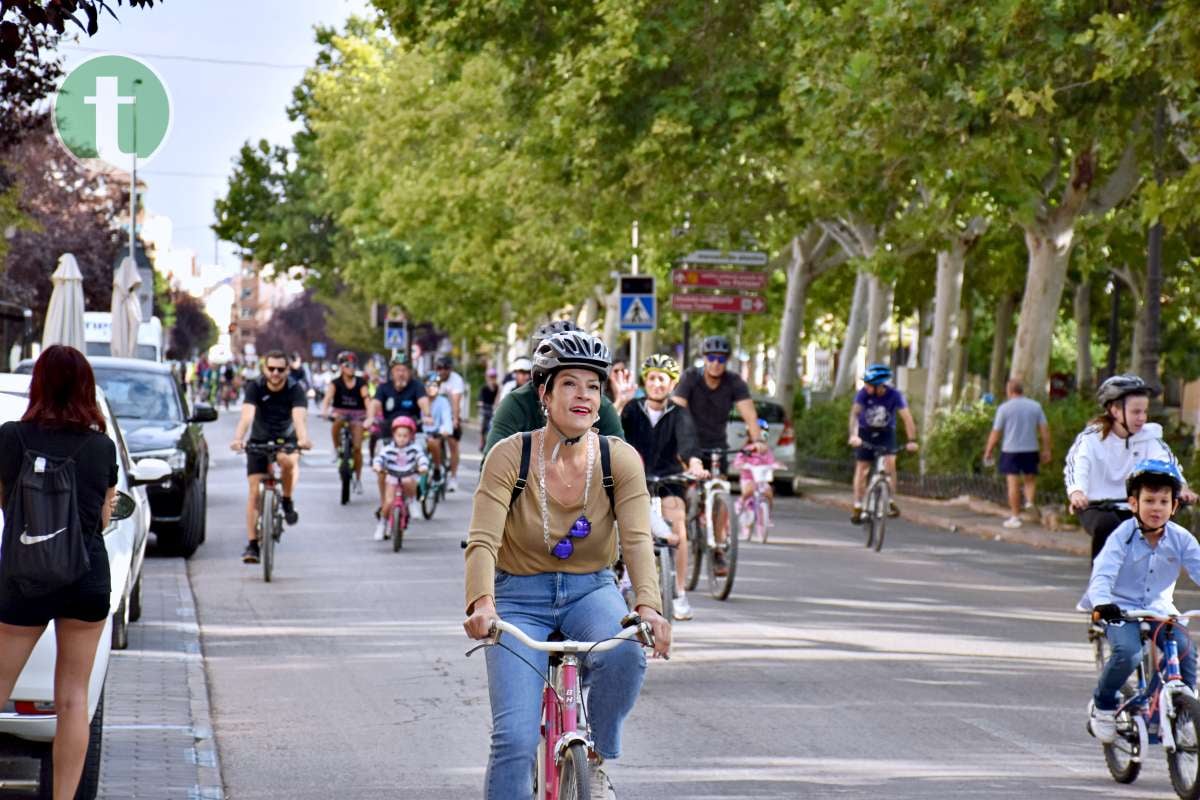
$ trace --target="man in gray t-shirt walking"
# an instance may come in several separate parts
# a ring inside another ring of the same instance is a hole
[[[1037,401],[1024,397],[1023,386],[1018,379],[1010,379],[1006,386],[1007,400],[998,407],[992,429],[987,440],[984,453],[984,462],[990,464],[993,450],[1003,437],[1000,450],[999,471],[1006,476],[1008,501],[1011,515],[1003,524],[1006,528],[1020,528],[1021,486],[1023,481],[1026,508],[1033,506],[1039,463],[1048,464],[1051,459],[1051,444],[1049,427],[1043,409]],[[1040,456],[1038,444],[1039,436],[1041,441]]]

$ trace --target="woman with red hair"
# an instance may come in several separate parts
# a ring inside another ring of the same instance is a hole
[[[88,684],[99,641],[110,612],[111,584],[108,559],[102,533],[109,523],[118,475],[115,444],[105,433],[105,422],[97,403],[94,374],[84,355],[74,348],[58,345],[45,349],[34,365],[29,405],[20,422],[9,422],[0,427],[0,509],[11,504],[27,449],[56,459],[71,458],[75,463],[76,502],[90,567],[82,577],[66,587],[30,598],[13,582],[0,579],[0,708],[7,702],[20,673],[48,623],[54,620],[57,654],[54,681],[54,703],[58,729],[53,744],[53,799],[73,799],[82,773],[89,739]]]

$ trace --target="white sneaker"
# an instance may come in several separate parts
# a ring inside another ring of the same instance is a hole
[[[1002,523],[1004,528],[1011,529],[1021,528],[1022,524],[1021,520],[1015,516],[1011,516]]]
[[[409,499],[409,509],[410,519],[414,519],[422,513],[419,501],[415,498]]]
[[[1103,744],[1112,744],[1116,738],[1116,731],[1115,712],[1110,710],[1102,710],[1094,707],[1094,701],[1090,707],[1090,713],[1087,728],[1092,735]]]
[[[448,477],[447,484],[447,491],[450,493],[454,493],[458,491],[458,483],[456,475],[452,475]]]
[[[591,790],[591,800],[616,800],[615,790],[605,771],[600,767],[600,762],[589,760],[589,783]]]
[[[689,620],[693,618],[693,612],[685,593],[681,592],[674,601],[673,608],[673,618],[676,620]]]
[[[360,478],[355,477],[352,481],[352,484],[354,493],[359,495],[363,494],[363,487],[362,482]]]
[[[382,519],[377,522],[373,536],[373,541],[383,541],[385,537],[386,527],[385,523]]]

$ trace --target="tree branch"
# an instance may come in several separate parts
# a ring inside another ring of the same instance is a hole
[[[1103,215],[1114,208],[1128,198],[1136,188],[1140,180],[1136,149],[1131,140],[1126,146],[1118,165],[1101,188],[1097,191],[1089,193],[1081,214]]]

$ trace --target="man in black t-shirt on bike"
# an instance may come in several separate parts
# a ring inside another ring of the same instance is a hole
[[[413,376],[408,357],[402,352],[392,357],[389,366],[389,381],[379,385],[369,405],[369,416],[372,421],[372,436],[386,441],[390,441],[393,420],[401,416],[411,418],[420,430],[421,418],[429,413],[429,402],[423,382]],[[381,509],[386,495],[385,475],[381,474],[377,477]]]
[[[246,384],[241,414],[230,446],[236,453],[244,450],[246,432],[250,429],[250,443],[264,443],[282,440],[301,449],[308,449],[312,447],[307,430],[307,399],[301,386],[288,376],[288,359],[282,351],[271,351],[265,356],[263,376]],[[261,454],[251,453],[247,455],[248,486],[247,525],[249,542],[243,554],[243,563],[258,563],[260,556],[256,529],[257,503],[260,483],[268,471],[267,458]],[[281,468],[282,508],[287,525],[295,525],[299,518],[292,499],[299,473],[299,452],[277,454],[276,459]]]

